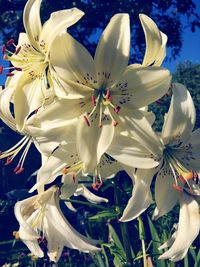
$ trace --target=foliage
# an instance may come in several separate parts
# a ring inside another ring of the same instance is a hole
[[[59,1],[49,0],[43,2],[42,14],[44,19],[48,17],[50,13],[60,9],[76,7],[84,11],[86,15],[82,18],[78,25],[71,28],[69,32],[89,49],[94,54],[98,38],[95,38],[106,26],[112,15],[119,12],[129,13],[130,15],[132,30],[132,49],[133,51],[131,60],[135,62],[140,62],[144,53],[144,38],[140,23],[139,24],[138,14],[143,13],[149,16],[156,21],[160,29],[170,37],[168,41],[168,47],[171,48],[171,54],[172,58],[176,58],[179,54],[182,46],[182,37],[185,27],[189,27],[193,31],[200,26],[199,18],[194,1],[190,0],[181,1],[177,0],[167,0],[163,1],[157,0],[118,0],[114,1],[110,0],[106,1],[88,0],[75,1],[73,0],[69,1],[61,0]],[[0,3],[1,8],[0,25],[0,33],[4,41],[8,41],[13,36],[16,40],[19,32],[23,31],[22,18],[22,10],[26,2],[25,0],[1,0]],[[171,29],[176,29],[172,34]]]

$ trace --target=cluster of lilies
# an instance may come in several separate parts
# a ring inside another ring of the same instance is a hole
[[[24,9],[23,18],[25,32],[19,35],[18,45],[11,39],[2,48],[4,59],[12,62],[5,86],[0,93],[0,118],[12,129],[23,136],[17,144],[0,155],[1,159],[6,158],[6,164],[12,162],[17,155],[21,155],[14,171],[17,175],[23,171],[25,159],[31,145],[35,145],[41,155],[42,164],[37,174],[37,181],[30,191],[38,193],[15,204],[15,214],[20,226],[15,236],[23,241],[34,255],[41,257],[45,256],[38,241],[41,236],[46,238],[48,245],[48,256],[53,262],[58,262],[64,246],[84,252],[96,252],[101,250],[98,240],[94,240],[79,233],[71,226],[64,216],[59,205],[60,198],[69,198],[74,195],[81,195],[96,203],[108,201],[92,193],[82,182],[93,177],[92,185],[97,191],[104,180],[115,176],[118,171],[125,170],[133,180],[133,193],[119,221],[125,222],[133,220],[148,208],[153,201],[150,186],[155,176],[155,200],[156,206],[153,216],[155,220],[170,211],[176,204],[180,202],[180,213],[178,226],[171,238],[160,249],[170,247],[159,258],[177,261],[183,258],[199,232],[200,226],[199,204],[200,184],[198,173],[200,169],[200,129],[193,131],[195,120],[195,108],[190,94],[183,84],[171,83],[171,76],[168,70],[160,66],[166,55],[167,36],[160,31],[152,19],[141,13],[139,17],[146,39],[146,50],[142,64],[128,64],[130,51],[130,23],[128,14],[117,14],[113,16],[101,36],[93,58],[86,49],[66,31],[85,14],[77,8],[58,11],[51,14],[50,18],[42,25],[40,17],[41,0],[28,0]],[[156,117],[152,112],[148,112],[148,106],[170,91],[172,95],[169,110],[165,116],[162,132],[155,132],[152,127]],[[58,176],[62,176],[62,185],[54,185],[46,189]],[[4,68],[0,67],[1,74]]]

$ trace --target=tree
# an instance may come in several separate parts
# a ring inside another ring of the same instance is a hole
[[[175,0],[167,0],[163,1],[157,0],[114,0],[116,1],[109,0],[105,1],[89,0],[71,1],[62,0],[58,1],[50,0],[44,0],[42,3],[42,17],[45,19],[53,12],[57,10],[66,8],[77,7],[85,12],[86,15],[74,26],[69,30],[75,38],[76,38],[83,44],[93,53],[94,53],[98,38],[99,33],[103,30],[110,19],[115,13],[122,12],[129,13],[131,22],[132,38],[132,54],[131,61],[140,62],[142,58],[145,48],[143,32],[140,25],[138,15],[140,13],[144,13],[154,19],[161,30],[169,36],[168,45],[171,49],[171,54],[170,58],[176,58],[179,54],[181,49],[183,38],[182,38],[185,27],[189,27],[193,31],[200,26],[200,17],[197,13],[195,4],[193,0],[187,0],[183,1]],[[23,31],[22,18],[22,11],[26,1],[24,0],[0,0],[1,11],[0,22],[0,34],[3,41],[7,41],[11,37],[17,38],[19,32]]]

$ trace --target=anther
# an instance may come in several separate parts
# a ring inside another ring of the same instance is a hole
[[[11,77],[14,76],[14,73],[7,73],[6,75],[7,77]]]
[[[120,106],[118,106],[113,110],[117,113],[119,113],[120,110]]]
[[[0,66],[0,74],[2,74],[4,68],[2,67],[4,66]]]
[[[183,176],[181,175],[180,174],[179,178],[184,185],[186,182]]]
[[[115,128],[118,124],[118,122],[117,121],[113,121],[113,125]]]
[[[92,103],[95,107],[96,105],[96,100],[94,95],[92,95],[91,98]]]
[[[24,171],[24,168],[21,168],[15,172],[15,174],[19,174]]]
[[[15,55],[19,55],[18,54],[21,50],[21,46],[20,46],[16,49],[15,54]]]
[[[175,184],[173,184],[173,188],[178,191],[181,191],[182,193],[182,188],[179,186]]]
[[[6,161],[5,165],[9,165],[12,161],[12,160],[13,159],[8,157]]]
[[[76,180],[76,177],[75,172],[72,177],[74,184]]]
[[[6,50],[6,45],[3,45],[1,49],[2,54],[4,54]]]
[[[13,231],[13,233],[12,233],[15,238],[16,239],[20,239],[19,232],[17,231]]]
[[[3,57],[4,60],[8,60],[9,58],[7,54],[6,53]]]
[[[6,45],[8,46],[14,43],[14,39],[9,39],[11,40],[7,41]]]
[[[18,171],[20,168],[20,166],[18,164],[13,171],[14,173]]]
[[[22,68],[18,67],[13,68],[18,71],[22,71]]]
[[[84,120],[84,122],[88,125],[86,126],[90,126],[90,123],[87,117],[88,116],[83,116]]]

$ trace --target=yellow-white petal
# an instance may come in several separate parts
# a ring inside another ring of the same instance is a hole
[[[44,24],[39,38],[40,50],[48,56],[48,53],[54,40],[58,35],[77,22],[84,14],[85,13],[76,8],[71,8],[73,9],[68,9],[55,12],[52,13],[49,19]]]
[[[129,58],[130,46],[130,31],[129,14],[115,14],[111,19],[109,23],[103,33],[100,40],[96,50],[95,57],[96,68],[98,76],[98,84],[103,86],[104,85],[109,86],[118,81],[121,75],[125,69],[128,63]]]
[[[142,65],[145,66],[154,65],[156,61],[158,66],[161,65],[164,58],[165,52],[166,47],[165,49],[167,39],[165,34],[161,33],[154,21],[149,17],[143,14],[140,14],[139,17],[144,31],[146,44],[146,49],[145,54]]]
[[[40,17],[40,10],[41,0],[28,0],[24,9],[23,18],[24,26],[27,34],[32,46],[37,50],[39,49],[38,42],[39,38],[42,28]]]
[[[169,110],[165,117],[165,119],[162,131],[162,138],[165,144],[169,144],[173,147],[174,146],[175,147],[183,142],[187,141],[193,129],[195,122],[196,116],[194,104],[191,96],[189,92],[185,86],[181,84],[177,83],[173,84],[173,93]]]

